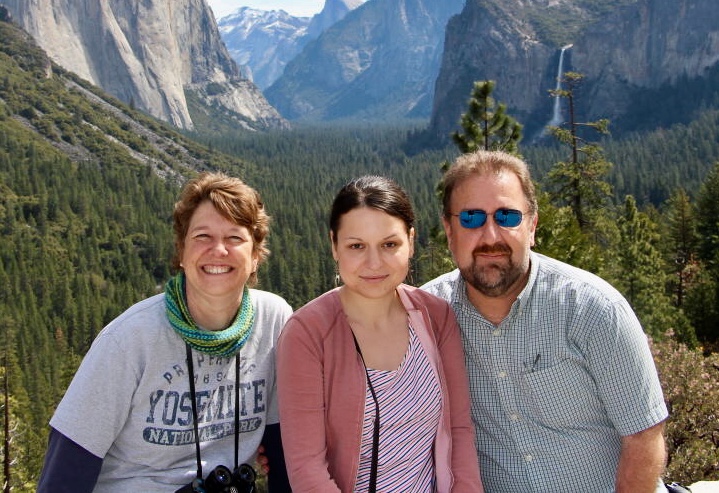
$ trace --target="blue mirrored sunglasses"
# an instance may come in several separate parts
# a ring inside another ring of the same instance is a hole
[[[464,210],[457,214],[452,215],[459,217],[460,225],[465,228],[472,229],[480,228],[486,223],[488,215],[486,211],[479,209]],[[505,228],[512,228],[520,225],[524,216],[521,211],[513,209],[499,208],[492,215],[496,224]]]

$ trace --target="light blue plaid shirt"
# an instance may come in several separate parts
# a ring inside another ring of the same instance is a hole
[[[667,417],[667,410],[646,336],[628,303],[613,287],[595,275],[532,252],[530,278],[507,316],[497,327],[482,317],[468,300],[464,281],[457,269],[428,283],[422,288],[447,300],[452,304],[461,328],[469,376],[473,418],[476,428],[482,479],[487,493],[527,493],[532,492],[613,493],[620,448],[620,436],[636,433],[660,422]]]

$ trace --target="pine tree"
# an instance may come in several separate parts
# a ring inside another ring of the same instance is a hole
[[[557,163],[548,174],[549,183],[555,187],[554,199],[562,205],[566,204],[570,206],[583,232],[588,233],[595,224],[595,217],[611,194],[611,187],[606,180],[612,164],[605,159],[603,150],[598,144],[590,142],[582,136],[584,129],[592,129],[602,134],[608,134],[609,121],[604,119],[592,122],[576,122],[575,91],[584,76],[575,72],[566,72],[562,80],[564,89],[550,90],[551,95],[567,98],[569,107],[569,117],[568,128],[549,126],[549,132],[563,144],[569,146],[572,155],[568,161]]]
[[[604,261],[603,253],[598,244],[588,235],[581,231],[571,210],[568,206],[558,207],[552,204],[550,194],[538,189],[539,220],[535,237],[535,251],[592,272],[598,273]]]
[[[671,328],[680,340],[691,345],[696,344],[696,338],[683,313],[673,306],[665,290],[666,278],[662,254],[656,246],[660,239],[657,226],[647,214],[638,210],[634,197],[630,195],[625,198],[623,213],[618,219],[620,235],[620,241],[616,249],[618,259],[616,276],[614,284],[625,296],[641,321],[646,332],[655,338],[661,338],[666,330]]]
[[[456,132],[452,134],[453,140],[463,154],[480,149],[489,150],[500,150],[517,155],[519,142],[522,136],[522,125],[506,113],[506,105],[502,103],[498,104],[491,95],[495,86],[495,81],[491,80],[475,81],[468,104],[468,111],[462,115],[461,123],[464,133]]]
[[[716,219],[719,218],[719,162],[717,162],[707,176],[701,187],[697,202],[697,230],[699,237],[699,253],[700,259],[708,265],[719,277],[719,221]]]
[[[697,337],[703,342],[715,346],[719,346],[719,279],[719,220],[719,165],[719,161],[706,178],[700,190],[697,202],[697,230],[699,239],[698,250],[698,255],[703,267],[700,271],[696,281],[687,295],[685,308],[696,330]]]
[[[678,188],[669,199],[666,215],[667,232],[665,236],[668,241],[659,243],[665,246],[666,252],[667,264],[672,266],[672,278],[669,283],[669,288],[674,300],[675,306],[682,308],[687,289],[696,273],[698,267],[697,252],[696,216],[693,205],[687,193],[683,188]]]

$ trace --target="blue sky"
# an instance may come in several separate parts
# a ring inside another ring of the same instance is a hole
[[[297,16],[311,16],[321,11],[324,5],[324,0],[207,0],[212,9],[216,19],[223,17],[241,7],[246,6],[263,10],[284,10],[290,14]]]

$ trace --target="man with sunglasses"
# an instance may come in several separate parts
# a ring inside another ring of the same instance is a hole
[[[666,459],[663,431],[667,410],[647,339],[629,304],[617,291],[599,277],[532,251],[538,218],[536,194],[527,165],[522,160],[502,152],[479,151],[459,157],[442,178],[443,224],[457,269],[430,282],[422,287],[452,303],[461,329],[468,372],[482,478],[487,492],[498,493],[559,492],[583,493],[636,493],[664,491],[660,478]]]

